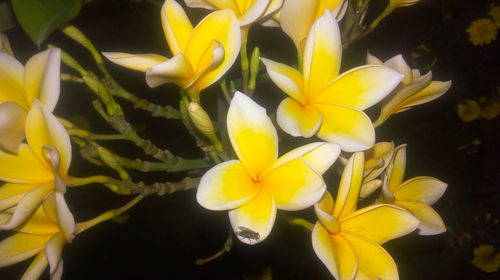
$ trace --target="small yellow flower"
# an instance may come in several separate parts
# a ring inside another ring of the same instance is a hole
[[[482,97],[484,98],[480,98],[479,102],[481,107],[481,116],[482,118],[491,119],[489,120],[496,118],[500,113],[500,102],[496,99]]]
[[[493,254],[495,250],[493,246],[489,245],[482,245],[475,248],[474,251],[474,258],[471,262],[475,267],[485,272],[497,272],[500,267],[500,253]]]
[[[495,24],[492,20],[486,18],[482,18],[472,22],[467,31],[469,34],[469,39],[475,46],[480,45],[486,44],[490,44],[492,40],[495,40],[497,35],[497,28]]]
[[[492,6],[488,14],[493,20],[494,21],[496,26],[499,27],[500,27],[500,6]]]
[[[474,100],[465,100],[466,104],[467,105],[461,104],[460,103],[457,107],[458,111],[458,114],[461,120],[465,122],[469,122],[474,120],[480,117],[481,111],[481,110],[478,103]]]

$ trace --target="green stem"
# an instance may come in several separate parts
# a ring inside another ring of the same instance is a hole
[[[243,88],[244,93],[247,93],[248,89],[249,75],[250,74],[249,67],[249,62],[247,50],[247,41],[248,37],[249,27],[243,27],[241,30],[241,47],[240,51],[241,65],[242,76]]]
[[[231,95],[228,90],[227,86],[227,82],[224,78],[220,83],[220,86],[224,96],[228,104],[230,104],[232,97],[231,99]]]
[[[292,225],[298,226],[302,226],[311,231],[313,230],[314,226],[315,225],[306,220],[302,218],[292,216],[288,215],[287,218],[288,222]]]

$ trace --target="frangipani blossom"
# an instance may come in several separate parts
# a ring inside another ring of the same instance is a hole
[[[262,59],[273,82],[289,96],[279,104],[277,115],[277,122],[283,130],[293,136],[311,137],[316,134],[323,140],[340,144],[342,150],[351,152],[368,149],[375,144],[375,133],[371,121],[363,111],[381,100],[398,85],[403,76],[397,72],[387,67],[378,65],[367,65],[355,68],[339,75],[342,49],[338,23],[327,9],[324,14],[314,23],[306,40],[302,70],[302,73],[289,66],[266,59]]]
[[[350,279],[398,279],[397,267],[393,259],[380,245],[392,239],[408,234],[417,228],[418,220],[405,209],[392,205],[374,205],[356,211],[358,196],[363,176],[364,155],[360,151],[351,157],[344,170],[341,179],[335,204],[331,196],[327,191],[319,203],[314,206],[318,220],[312,232],[312,242],[315,253],[337,280]]]
[[[197,26],[193,28],[186,14],[180,5],[175,0],[166,0],[161,10],[161,16],[164,33],[173,55],[171,59],[155,54],[134,54],[110,52],[103,53],[108,59],[117,64],[128,68],[146,73],[146,82],[151,87],[156,87],[165,83],[175,83],[184,89],[193,97],[197,98],[200,91],[217,81],[233,64],[239,53],[241,42],[241,35],[238,20],[232,12],[227,9],[214,12],[205,17]]]
[[[230,9],[237,17],[241,26],[243,27],[270,16],[281,8],[284,0],[184,0],[188,7],[197,8],[202,8],[214,10]]]
[[[30,219],[19,228],[17,233],[5,239],[0,242],[0,267],[8,266],[23,261],[36,255],[36,256],[21,278],[22,279],[38,279],[49,264],[51,280],[61,279],[63,269],[62,250],[65,243],[73,241],[72,240],[75,229],[75,224],[73,216],[67,206],[62,193],[58,192],[51,192],[43,201],[42,205],[38,207]],[[12,218],[13,212],[9,210],[0,213],[0,224]]]
[[[29,59],[25,67],[12,56],[6,53],[0,52],[0,150],[4,150],[17,154],[19,145],[25,137],[25,121],[27,113],[30,109],[36,98],[51,112],[57,104],[60,91],[60,50],[55,48],[54,47],[35,55]]]
[[[386,170],[386,178],[383,183],[381,195],[378,199],[378,203],[391,203],[404,208],[411,212],[420,222],[418,227],[420,235],[432,235],[441,233],[447,230],[441,217],[430,205],[434,204],[444,193],[447,187],[447,184],[433,177],[421,176],[410,179],[403,182],[406,162],[406,145],[401,145],[396,148],[395,153],[389,165]]]
[[[394,142],[379,142],[374,145],[371,149],[365,151],[365,161],[363,181],[360,192],[360,197],[361,199],[365,198],[371,194],[376,190],[382,185],[382,180],[377,179],[383,172],[387,168],[394,153]]]
[[[290,210],[302,210],[315,204],[322,196],[326,187],[321,175],[333,164],[340,152],[338,145],[324,142],[318,142],[299,147],[278,158],[278,140],[276,131],[264,108],[257,104],[244,94],[237,91],[232,100],[228,113],[227,119],[228,133],[234,150],[239,160],[230,160],[217,165],[205,173],[200,182],[197,192],[197,201],[204,207],[211,210],[229,210],[229,216],[232,227],[241,241],[248,244],[254,244],[263,240],[268,236],[273,227],[277,209]],[[249,238],[244,234],[239,234],[241,229],[250,230],[255,238]]]
[[[0,225],[0,229],[15,229],[22,225],[39,207],[46,200],[49,195],[55,191],[63,194],[66,190],[64,183],[71,160],[71,145],[69,137],[63,126],[51,112],[36,98],[26,118],[26,132],[27,144],[20,144],[18,154],[13,154],[0,151],[0,181],[7,182],[0,187],[0,213],[14,209],[9,219]]]
[[[393,12],[396,8],[410,6],[415,4],[421,0],[389,0],[389,3],[381,14],[371,23],[370,28],[374,29],[384,18]]]
[[[395,56],[388,60],[383,62],[369,53],[367,55],[367,64],[384,65],[393,69],[404,75],[400,85],[385,99],[381,103],[382,107],[381,112],[378,118],[374,123],[375,126],[378,126],[387,120],[391,115],[408,110],[414,106],[429,102],[441,96],[448,91],[451,86],[451,81],[442,82],[440,81],[432,81],[432,71],[430,71],[422,77],[418,69],[411,69],[406,63],[401,55]]]

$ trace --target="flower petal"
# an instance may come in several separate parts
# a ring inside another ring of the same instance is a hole
[[[342,218],[348,215],[356,210],[359,193],[362,180],[364,163],[364,153],[358,152],[352,155],[344,168],[339,185],[336,201],[332,214],[333,216],[338,218]]]
[[[45,252],[45,250],[42,250],[31,263],[24,273],[22,277],[21,276],[21,280],[24,280],[39,279],[42,274],[45,270],[48,264],[48,261]]]
[[[280,10],[284,2],[284,0],[270,0],[268,5],[263,15],[262,14],[262,18],[268,17],[269,16]],[[279,25],[278,26],[279,28]]]
[[[338,143],[343,151],[349,152],[365,150],[371,147],[375,144],[375,132],[370,119],[366,114],[353,108],[341,105],[314,104],[320,111],[324,120],[317,135],[323,140],[331,142]]]
[[[58,192],[54,192],[57,209],[58,224],[60,228],[64,238],[67,242],[71,242],[74,237],[75,229],[75,223],[74,218],[67,205],[63,194]]]
[[[309,105],[303,105],[290,98],[285,98],[280,104],[277,110],[277,123],[284,131],[291,135],[296,137],[301,136],[308,138],[314,136],[320,128],[322,123],[322,116],[320,112],[316,107]]]
[[[211,10],[215,9],[215,7],[207,3],[210,0],[184,0],[186,6],[193,8],[198,8],[211,9]]]
[[[46,243],[51,237],[51,235],[37,235],[21,233],[16,233],[0,242],[0,267],[4,267],[20,262],[29,258],[33,256],[43,250]]]
[[[45,248],[46,254],[50,267],[50,273],[51,275],[55,273],[58,269],[61,264],[62,267],[62,250],[65,243],[65,239],[63,235],[61,234],[55,234],[47,243]]]
[[[27,144],[21,143],[18,150],[18,154],[16,155],[4,152],[0,149],[0,180],[15,183],[25,183],[32,184],[48,182],[54,179],[54,175],[51,169],[40,161]]]
[[[413,78],[412,70],[406,63],[404,59],[401,54],[400,54],[391,58],[384,62],[384,65],[390,68],[395,70],[400,73],[404,75],[404,78],[400,81],[405,85],[411,82]]]
[[[260,242],[267,238],[273,227],[276,216],[276,206],[273,197],[265,187],[261,187],[257,195],[246,204],[236,209],[229,211],[229,216],[233,230],[241,242],[252,245]],[[245,234],[241,233],[249,230],[255,234],[251,235],[256,238],[250,238]]]
[[[383,62],[375,56],[370,53],[371,52],[367,51],[366,64],[373,65],[383,65]]]
[[[357,256],[349,242],[340,235],[330,235],[328,231],[319,223],[316,224],[312,232],[312,240],[313,248],[316,254],[334,277],[336,279],[354,279],[358,266],[358,260]]]
[[[347,233],[342,235],[352,246],[358,257],[358,271],[357,269],[356,279],[376,279],[393,280],[399,279],[397,267],[391,256],[379,245],[366,239],[365,239]]]
[[[0,53],[0,103],[10,101],[16,103],[20,105],[27,110],[29,109],[24,93],[23,76],[24,78],[24,69],[23,65],[14,58],[9,55],[5,53]]]
[[[54,223],[47,215],[45,211],[43,206],[39,206],[33,214],[29,218],[29,220],[20,227],[15,229],[16,231],[33,234],[42,235],[51,235],[60,231],[60,229],[57,224]]]
[[[216,69],[224,62],[225,54],[224,48],[218,40],[214,40],[206,51],[201,60],[199,64],[197,69],[195,69],[196,76],[192,79],[190,83],[187,87],[188,88],[196,83],[196,87],[195,91],[199,93],[199,92],[213,83],[218,80],[221,76],[213,75],[221,72],[212,72]]]
[[[35,184],[22,184],[8,183],[4,183],[0,188],[0,212],[1,212],[9,208],[13,207],[21,200],[25,193],[32,190],[39,186]]]
[[[320,1],[316,0],[311,0],[307,1],[301,0],[286,0],[281,9],[280,20],[281,28],[293,41],[298,49],[300,49],[302,45],[302,41],[306,38],[308,33],[316,18],[316,13]]]
[[[166,0],[163,5],[161,11],[161,19],[164,33],[167,40],[169,46],[174,56],[180,52],[184,51],[188,43],[190,37],[193,31],[193,28],[185,12],[181,6],[176,1],[172,0]]]
[[[306,100],[303,91],[303,87],[302,74],[296,69],[281,63],[278,63],[271,60],[265,58],[261,58],[262,63],[266,66],[267,72],[274,83],[283,91],[289,96],[299,103],[304,104]]]
[[[376,179],[366,182],[364,181],[361,187],[360,193],[359,195],[360,199],[363,199],[367,197],[377,190],[382,184],[382,180],[378,179]]]
[[[217,165],[205,173],[201,179],[197,191],[196,197],[199,204],[205,208],[212,210],[227,210],[236,208],[246,203],[256,195],[258,191],[258,186],[251,178],[243,165],[238,160],[231,160]]]
[[[387,189],[393,193],[398,190],[400,186],[403,181],[405,171],[406,163],[406,144],[398,146],[395,150],[393,157],[390,162],[386,169],[386,173],[388,178]]]
[[[451,81],[442,82],[438,81],[432,81],[429,85],[424,88],[414,95],[408,98],[401,103],[400,106],[401,109],[407,108],[425,103],[429,102],[438,98],[448,91],[451,86]]]
[[[48,163],[44,151],[44,146],[50,145],[56,148],[60,156],[60,160],[59,173],[64,177],[67,173],[71,160],[72,155],[70,138],[64,127],[52,113],[43,105],[37,100],[35,100],[26,118],[26,138],[33,152],[41,162]]]
[[[241,26],[247,26],[264,16],[264,14],[270,4],[271,0],[255,0],[251,1],[243,0],[236,0],[240,8],[241,12],[241,16],[237,17]],[[210,0],[213,1],[215,0]]]
[[[227,117],[227,125],[229,137],[234,150],[240,160],[254,179],[277,158],[278,152],[278,137],[275,129],[270,119],[267,115],[265,109],[256,103],[250,98],[242,93],[236,92],[231,102]]]
[[[219,42],[223,46],[224,52],[224,59],[218,66],[207,73],[200,82],[200,88],[205,88],[219,79],[231,67],[238,56],[241,44],[241,33],[237,18],[230,10],[221,10],[212,13],[203,19],[194,29],[187,45],[184,53],[194,69],[205,69],[206,67],[199,64],[204,64],[203,56],[212,45],[214,40]]]
[[[418,226],[419,231],[419,235],[433,235],[442,233],[446,231],[446,228],[442,219],[438,213],[434,209],[428,205],[424,203],[416,201],[397,201],[396,204],[409,210],[420,222]]]
[[[161,85],[165,83],[175,83],[184,88],[190,81],[194,76],[194,71],[192,65],[183,53],[179,53],[170,59],[163,62],[155,65],[151,67],[146,70],[146,82],[149,87],[153,88]]]
[[[361,209],[350,214],[341,219],[340,221],[342,225],[342,232],[351,234],[362,237],[378,244],[382,244],[390,240],[406,235],[414,230],[418,227],[419,221],[408,211],[402,208],[388,204],[378,204]]]
[[[0,149],[3,149],[12,153],[17,153],[19,146],[25,137],[25,122],[27,111],[20,105],[16,103],[8,101],[0,104]]]
[[[342,48],[340,36],[340,31],[337,23],[329,10],[325,10],[325,13],[315,21],[308,35],[304,51],[303,66],[304,87],[307,98],[315,96],[321,92],[330,82],[336,78],[339,72],[341,62]]]
[[[360,110],[364,110],[372,106],[377,103],[389,94],[400,82],[403,77],[403,75],[385,66],[373,65],[367,65],[352,69],[344,73],[332,82],[323,90],[317,95],[312,98],[311,103],[340,104],[356,108]]]
[[[28,105],[32,104],[34,99],[38,99],[46,106],[49,111],[53,111],[59,98],[60,88],[60,62],[61,58],[60,49],[56,48],[50,48],[47,50],[35,55],[29,59],[25,66],[24,84],[24,88]]]
[[[396,200],[419,201],[431,205],[435,203],[444,193],[447,187],[447,184],[435,178],[431,177],[423,176],[419,176],[406,181],[400,185],[396,191],[394,191],[394,195]]]
[[[367,167],[365,162],[365,170],[364,181],[367,182],[372,180],[378,177],[386,168],[389,164],[394,152],[394,142],[379,142],[374,145],[372,149],[365,151],[365,159],[378,159],[383,161],[383,165],[372,168],[367,174],[366,171]]]
[[[114,52],[103,52],[102,54],[108,59],[112,62],[121,66],[134,70],[144,72],[149,68],[154,66],[160,63],[167,61],[167,58],[159,55],[153,54],[134,54]]]
[[[319,202],[317,203],[317,207],[322,211],[330,215],[333,211],[334,207],[334,201],[332,195],[326,190],[323,196]]]

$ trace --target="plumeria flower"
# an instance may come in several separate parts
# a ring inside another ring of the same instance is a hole
[[[60,91],[60,50],[55,48],[51,48],[36,55],[29,59],[25,66],[8,54],[0,52],[0,150],[5,150],[12,153],[16,153],[20,144],[25,137],[25,121],[27,113],[30,109],[36,98],[51,112],[57,104]]]
[[[390,14],[397,8],[410,6],[415,4],[421,0],[389,0],[389,3],[381,14],[371,23],[370,28],[374,29],[380,22],[381,21]]]
[[[7,36],[5,34],[1,33],[0,34],[0,52],[9,54],[10,56],[14,57],[14,55]]]
[[[326,187],[321,175],[333,164],[340,152],[338,145],[324,142],[311,143],[293,150],[277,159],[278,151],[278,139],[276,131],[264,108],[257,104],[244,94],[237,91],[231,102],[227,117],[227,124],[229,137],[234,150],[239,160],[230,160],[217,165],[208,171],[201,179],[197,192],[197,201],[204,207],[211,210],[229,210],[229,216],[233,230],[241,241],[248,244],[254,244],[262,241],[268,236],[273,227],[277,209],[290,210],[302,210],[315,204],[322,196]]]
[[[397,267],[393,259],[380,245],[392,239],[408,234],[417,228],[418,220],[406,210],[397,206],[380,204],[356,210],[358,197],[363,176],[364,157],[363,153],[357,152],[351,157],[344,170],[341,179],[335,204],[331,196],[327,191],[319,203],[314,206],[318,220],[312,232],[312,242],[315,253],[336,279],[398,279]]]
[[[259,20],[269,17],[279,10],[285,0],[184,0],[188,7],[197,8],[202,8],[214,10],[230,9],[237,17],[242,27],[247,26]]]
[[[340,144],[342,150],[351,152],[368,149],[375,144],[375,133],[371,121],[363,110],[377,103],[393,90],[404,76],[387,67],[378,65],[368,65],[355,68],[339,75],[342,48],[340,38],[340,32],[337,22],[328,9],[324,14],[314,23],[306,40],[302,70],[302,73],[289,66],[266,59],[262,59],[273,82],[289,96],[279,106],[277,113],[277,121],[281,128],[290,135],[295,136],[311,137],[317,134],[321,139]]]
[[[413,178],[403,182],[406,162],[406,145],[401,145],[396,148],[395,154],[386,170],[387,177],[383,184],[381,194],[377,201],[380,203],[391,203],[403,207],[408,210],[421,221],[418,227],[420,235],[432,235],[441,233],[447,230],[440,216],[430,205],[434,204],[444,193],[447,187],[447,184],[433,177],[422,176]]]
[[[451,81],[442,82],[440,81],[432,81],[432,72],[430,71],[422,77],[418,69],[411,69],[406,63],[401,55],[395,56],[388,60],[383,62],[369,53],[367,55],[367,63],[377,65],[384,65],[393,69],[404,75],[400,85],[385,99],[381,103],[382,105],[381,112],[378,118],[374,123],[375,126],[378,126],[387,120],[391,115],[408,110],[414,106],[429,102],[441,96],[448,91],[451,86]]]
[[[200,91],[217,81],[233,64],[239,53],[241,42],[241,35],[238,20],[232,12],[227,9],[214,12],[205,17],[194,29],[186,14],[180,5],[175,0],[166,0],[161,10],[161,16],[164,33],[173,55],[171,59],[155,54],[134,54],[111,52],[103,53],[108,59],[117,64],[128,68],[146,73],[146,82],[151,87],[156,87],[165,83],[175,83],[184,89],[193,97],[197,98]]]
[[[0,242],[0,267],[8,266],[23,261],[36,255],[36,256],[21,278],[22,279],[38,279],[49,264],[51,280],[61,279],[63,269],[62,250],[65,243],[72,241],[75,229],[75,224],[74,219],[65,201],[62,193],[58,192],[52,192],[44,198],[42,205],[38,207],[30,219],[19,228],[17,233],[5,239]],[[0,213],[0,223],[4,222],[12,218],[15,212],[7,211]]]
[[[394,153],[394,142],[379,142],[374,145],[371,149],[365,151],[365,162],[363,179],[363,183],[361,187],[360,194],[360,198],[363,199],[370,195],[382,185],[382,180],[377,179],[383,172],[387,168]]]
[[[63,194],[66,189],[64,182],[67,178],[67,173],[71,160],[71,145],[69,136],[63,126],[51,112],[36,98],[26,118],[26,132],[27,144],[21,143],[17,154],[13,154],[0,151],[0,181],[7,182],[0,187],[0,214],[10,210],[15,207],[14,211],[5,223],[0,224],[0,229],[14,229],[22,225],[39,207],[49,195],[55,191]]]

